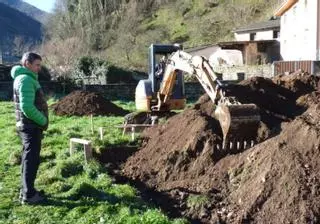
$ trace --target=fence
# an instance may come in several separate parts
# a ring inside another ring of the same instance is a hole
[[[291,73],[297,71],[297,70],[301,70],[310,74],[319,75],[320,71],[320,61],[277,61],[275,62],[274,63],[274,75],[278,75],[287,73]]]

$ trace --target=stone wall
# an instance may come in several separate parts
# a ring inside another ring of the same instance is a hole
[[[11,82],[0,82],[0,100],[11,100],[13,95],[13,89],[12,87],[13,83]]]
[[[93,91],[97,92],[102,93],[104,97],[110,100],[123,100],[130,101],[134,100],[135,95],[135,91],[136,85],[134,84],[111,84],[107,85],[88,85],[84,88],[89,91]],[[41,85],[45,93],[49,96],[57,96],[59,97],[67,94],[74,90],[80,89],[75,87],[74,88],[65,90],[61,84],[56,82],[40,82]],[[204,92],[202,86],[198,83],[185,83],[185,91],[187,99],[193,101],[198,99]],[[12,100],[13,92],[13,82],[0,82],[0,100]]]
[[[103,93],[104,97],[110,100],[126,100],[133,101],[135,96],[135,91],[136,85],[134,84],[111,84],[107,85],[89,85],[84,88],[89,91],[93,91]],[[191,101],[197,100],[200,96],[204,94],[204,91],[200,83],[196,82],[191,82],[193,83],[185,83],[185,93],[188,100],[193,100]]]
[[[85,89],[89,91],[92,91],[102,93],[104,97],[110,100],[134,100],[136,84],[110,84],[108,85],[89,85],[85,86]]]
[[[221,67],[215,70],[223,74],[222,76],[223,80],[237,81],[249,78],[255,76],[272,77],[272,65],[262,65],[260,66],[252,66],[230,67]],[[94,91],[102,93],[107,99],[112,100],[134,100],[136,84],[110,84],[106,85],[86,85],[85,89],[89,91]],[[57,96],[59,97],[67,94],[74,90],[80,89],[75,87],[70,88],[64,88],[61,83],[53,82],[40,82],[43,89],[46,94],[50,96]],[[200,96],[204,94],[204,91],[200,83],[196,82],[185,82],[185,91],[187,99],[193,101],[197,100]],[[11,100],[13,91],[12,88],[12,82],[0,82],[0,100]]]
[[[59,95],[63,94],[63,87],[60,83],[54,82],[40,82],[43,89],[46,94],[50,96]],[[13,83],[12,81],[9,81],[5,82],[0,82],[0,101],[3,100],[12,100],[13,94]]]
[[[273,65],[271,64],[266,64],[264,65],[240,66],[226,67],[228,66],[216,67],[214,69],[215,71],[223,74],[223,80],[237,80],[238,78],[237,74],[244,74],[242,79],[247,79],[252,77],[255,76],[260,76],[264,77],[269,78],[273,77]]]

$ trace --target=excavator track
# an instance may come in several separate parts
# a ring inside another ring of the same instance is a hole
[[[255,142],[261,118],[260,116],[259,109],[255,104],[248,104],[226,105],[222,104],[217,106],[216,111],[216,116],[220,123],[222,129],[223,135],[223,142],[222,149],[233,151],[237,151],[251,147],[255,144]]]

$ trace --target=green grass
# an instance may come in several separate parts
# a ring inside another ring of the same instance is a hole
[[[205,195],[190,195],[187,200],[187,207],[192,208],[198,209],[205,206],[205,205],[209,203],[209,198]]]
[[[111,101],[115,104],[121,107],[126,110],[133,111],[135,110],[135,102],[133,101],[121,101],[117,100],[119,101]]]
[[[80,150],[71,157],[68,152],[68,141],[70,137],[78,137],[90,139],[97,143],[97,127],[102,126],[106,127],[105,139],[99,142],[101,148],[108,146],[133,144],[127,136],[122,137],[121,131],[113,127],[122,122],[122,117],[93,117],[95,134],[91,132],[91,123],[89,117],[60,117],[50,114],[50,125],[43,141],[41,155],[41,162],[36,183],[36,188],[45,190],[50,196],[47,204],[35,206],[20,205],[18,201],[18,193],[20,186],[20,163],[21,143],[15,132],[15,123],[13,103],[9,102],[0,102],[0,128],[1,132],[0,151],[0,223],[28,224],[57,223],[138,223],[185,223],[186,221],[181,219],[171,220],[157,208],[144,202],[135,188],[126,184],[116,184],[99,163],[93,161],[88,164],[84,163],[83,155]],[[125,107],[132,110],[132,103],[127,103]],[[121,101],[116,104],[124,106]]]

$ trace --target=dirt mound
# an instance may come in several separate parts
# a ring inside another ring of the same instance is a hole
[[[297,105],[302,106],[300,107],[308,108],[312,106],[317,102],[319,102],[320,98],[319,96],[320,92],[313,92],[310,94],[308,94],[300,96],[296,101]]]
[[[107,100],[101,95],[97,93],[93,92],[83,91],[74,91],[60,100],[60,101],[52,106],[53,111],[56,115],[63,116],[61,115],[73,116],[71,115],[80,116],[91,115],[98,116],[96,115],[119,116],[123,116],[129,113],[129,111],[124,110],[111,102]]]
[[[320,134],[320,122],[318,100],[319,96],[315,93],[303,95],[314,91],[313,83],[318,81],[316,77],[303,75],[295,78],[279,77],[272,80],[256,77],[231,87],[229,93],[237,96],[241,103],[255,103],[260,107],[262,120],[258,138],[265,140],[272,136],[276,136],[242,153],[229,155],[215,147],[222,142],[221,130],[217,121],[212,116],[214,106],[206,95],[200,98],[198,102],[191,108],[169,119],[166,124],[149,129],[144,132],[145,142],[141,149],[126,161],[122,172],[124,176],[144,183],[148,188],[152,188],[169,198],[174,207],[183,215],[196,222],[205,223],[223,221],[230,223],[248,222],[261,223],[267,222],[276,223],[287,220],[299,223],[305,223],[316,218],[320,218],[319,209],[317,202],[320,191],[318,179],[314,179],[320,171]],[[167,201],[160,200],[159,203],[164,207],[170,207]],[[303,85],[293,84],[301,81]],[[309,182],[305,183],[306,177]]]
[[[320,215],[320,205],[318,202],[320,198],[320,115],[319,117],[320,104],[314,104],[301,116],[297,118],[286,126],[280,135],[265,142],[247,151],[243,154],[231,159],[230,168],[227,174],[229,183],[228,187],[229,191],[226,201],[226,206],[227,214],[232,213],[233,215],[228,217],[224,217],[228,223],[248,222],[261,223],[319,223]],[[227,161],[220,161],[223,163]]]
[[[227,91],[227,95],[236,96],[239,101],[244,104],[249,103],[255,103],[260,109],[262,123],[262,127],[266,126],[272,131],[278,132],[282,122],[286,122],[290,121],[298,115],[303,113],[305,110],[307,105],[303,102],[303,97],[299,99],[302,96],[316,90],[319,81],[319,77],[307,74],[308,73],[297,73],[297,74],[277,76],[271,79],[260,77],[255,77],[243,81],[237,85],[230,85]],[[214,110],[214,106],[210,99],[207,95],[203,95],[198,101],[195,106],[196,109],[200,109],[203,113],[212,114]],[[300,102],[297,103],[298,98]]]
[[[309,75],[308,73],[299,72],[288,75],[282,75],[276,76],[273,78],[273,82],[291,91],[297,95],[295,96],[297,96],[309,93],[312,91],[316,90],[320,79],[316,76]]]
[[[221,134],[215,134],[221,132],[218,122],[211,117],[202,115],[201,112],[192,109],[175,116],[164,125],[157,128],[152,128],[144,133],[144,137],[150,140],[134,157],[131,157],[127,164],[127,174],[135,179],[137,178],[145,183],[150,181],[150,185],[158,186],[159,189],[165,187],[160,184],[166,185],[168,181],[182,180],[185,175],[190,176],[190,181],[194,178],[205,172],[206,167],[214,162],[214,158],[219,159],[219,152],[212,150],[214,144],[221,143]],[[204,159],[208,161],[198,161],[197,158]],[[193,166],[193,162],[201,166]],[[198,157],[206,153],[209,153],[204,156]],[[143,155],[148,150],[147,155]],[[149,166],[154,163],[154,166]]]

